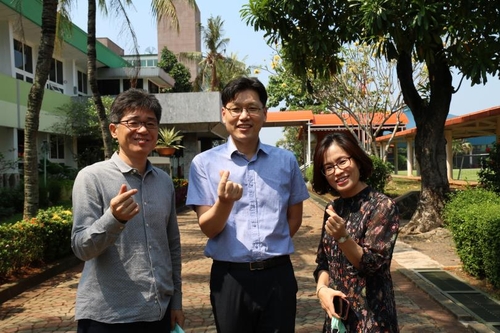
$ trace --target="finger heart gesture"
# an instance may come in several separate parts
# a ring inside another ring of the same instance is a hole
[[[243,189],[241,185],[232,181],[228,180],[229,176],[229,171],[221,171],[220,174],[221,178],[218,187],[218,194],[219,200],[224,201],[236,201],[241,198],[243,193]]]

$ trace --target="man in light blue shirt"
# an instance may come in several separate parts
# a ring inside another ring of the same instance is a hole
[[[201,229],[208,238],[204,254],[213,259],[210,283],[212,308],[218,333],[246,332],[294,332],[297,284],[289,255],[295,251],[292,238],[302,223],[303,202],[309,195],[295,157],[291,152],[261,143],[259,133],[266,119],[267,92],[261,82],[253,78],[240,77],[230,82],[222,92],[222,117],[230,137],[227,143],[201,153],[193,159],[190,170],[187,203],[195,209]]]

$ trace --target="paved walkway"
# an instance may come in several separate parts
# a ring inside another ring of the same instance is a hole
[[[74,302],[76,290],[82,266],[79,265],[7,301],[0,305],[0,333],[27,332],[76,332],[74,317]],[[401,272],[413,265],[417,267],[439,267],[438,263],[402,244],[397,244],[395,256],[392,266],[392,275],[394,280],[399,321],[401,332],[451,332],[455,333],[470,332],[455,316],[432,298]],[[209,274],[211,260],[203,256],[203,250],[206,239],[199,229],[195,215],[192,211],[185,211],[178,215],[183,247],[183,304],[186,317],[185,329],[186,333],[215,332],[209,297]],[[292,258],[299,286],[296,333],[320,332],[324,316],[323,312],[315,295],[315,285],[312,275],[315,265],[315,254],[320,235],[323,208],[313,201],[309,200],[304,203],[304,217],[302,227],[294,238],[296,251]]]

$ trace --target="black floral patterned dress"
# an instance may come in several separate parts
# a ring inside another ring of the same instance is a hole
[[[399,214],[395,201],[371,188],[367,187],[351,198],[339,198],[332,202],[334,209],[346,222],[346,229],[349,234],[363,249],[363,253],[359,269],[355,268],[347,259],[335,240],[325,232],[325,223],[328,217],[326,212],[323,220],[322,235],[318,249],[316,263],[318,264],[314,274],[316,281],[320,270],[330,271],[329,287],[341,291],[346,294],[351,306],[348,318],[343,322],[348,332],[399,332],[393,286],[390,271],[390,267],[394,246],[397,238],[399,227]],[[330,318],[326,315],[323,332],[331,332],[330,323]]]

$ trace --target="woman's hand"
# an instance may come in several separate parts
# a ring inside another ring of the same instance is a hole
[[[331,319],[332,316],[337,318],[340,319],[340,318],[335,312],[333,301],[334,296],[339,296],[343,298],[345,298],[346,295],[340,291],[330,288],[325,285],[321,286],[317,289],[317,297],[319,298],[321,306],[323,309],[328,315]]]
[[[326,232],[336,240],[342,237],[346,237],[348,235],[347,231],[345,227],[345,220],[336,213],[330,204],[325,211],[330,215],[326,222],[325,228]]]

